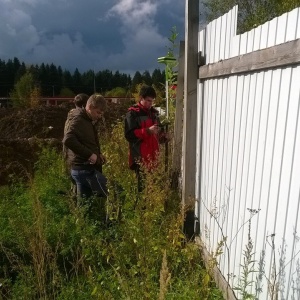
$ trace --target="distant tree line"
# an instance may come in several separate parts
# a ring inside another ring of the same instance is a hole
[[[113,72],[108,69],[96,72],[90,70],[80,73],[77,67],[73,73],[67,70],[62,70],[61,66],[56,66],[53,64],[43,64],[26,66],[24,62],[20,62],[16,57],[5,61],[0,59],[0,97],[9,97],[16,83],[20,80],[22,76],[29,72],[33,77],[35,84],[39,89],[41,96],[47,97],[58,96],[62,95],[66,96],[79,93],[85,93],[89,95],[95,92],[104,94],[116,88],[122,88],[130,92],[135,90],[136,85],[143,83],[150,85],[154,85],[158,88],[163,87],[165,80],[165,72],[155,68],[151,75],[148,70],[141,73],[137,71],[132,78],[129,74],[120,73],[119,71]]]

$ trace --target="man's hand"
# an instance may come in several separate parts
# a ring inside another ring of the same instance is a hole
[[[92,154],[89,158],[88,161],[89,159],[90,164],[96,164],[98,162],[100,164],[104,164],[106,161],[106,157],[102,154],[99,155],[99,158],[96,154]]]
[[[151,134],[158,134],[160,130],[159,126],[156,124],[152,125],[152,126],[148,128],[148,133]]]
[[[89,158],[88,161],[89,159],[90,164],[95,164],[97,161],[97,155],[93,153]]]
[[[100,154],[99,159],[99,160],[101,164],[105,164],[106,162],[106,157],[102,154]]]

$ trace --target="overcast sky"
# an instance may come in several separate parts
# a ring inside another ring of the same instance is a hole
[[[100,70],[107,69],[132,74],[136,71],[149,71],[162,66],[157,63],[157,57],[165,55],[171,28],[175,25],[179,34],[178,41],[184,40],[184,20],[185,0],[179,0],[0,0],[0,59],[5,60],[16,57],[28,64],[54,63],[56,65],[73,72],[76,67],[82,72],[91,69]]]

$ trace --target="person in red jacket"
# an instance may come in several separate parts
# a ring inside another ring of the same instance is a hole
[[[153,169],[157,161],[159,151],[160,127],[159,112],[152,106],[155,100],[156,93],[153,87],[144,85],[140,88],[139,97],[139,102],[129,108],[125,118],[125,137],[129,144],[129,167],[136,172],[138,180],[138,189],[140,192],[142,188],[141,171],[140,166],[141,164],[149,170]]]

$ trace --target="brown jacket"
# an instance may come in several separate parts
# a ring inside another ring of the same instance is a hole
[[[88,115],[84,108],[77,108],[72,111],[71,117],[66,121],[65,135],[63,141],[64,146],[67,148],[67,157],[68,163],[72,169],[97,169],[101,171],[101,164],[100,162],[95,165],[91,165],[88,160],[90,156],[94,153],[99,157],[100,153],[100,148],[98,136],[96,128],[92,121]]]

